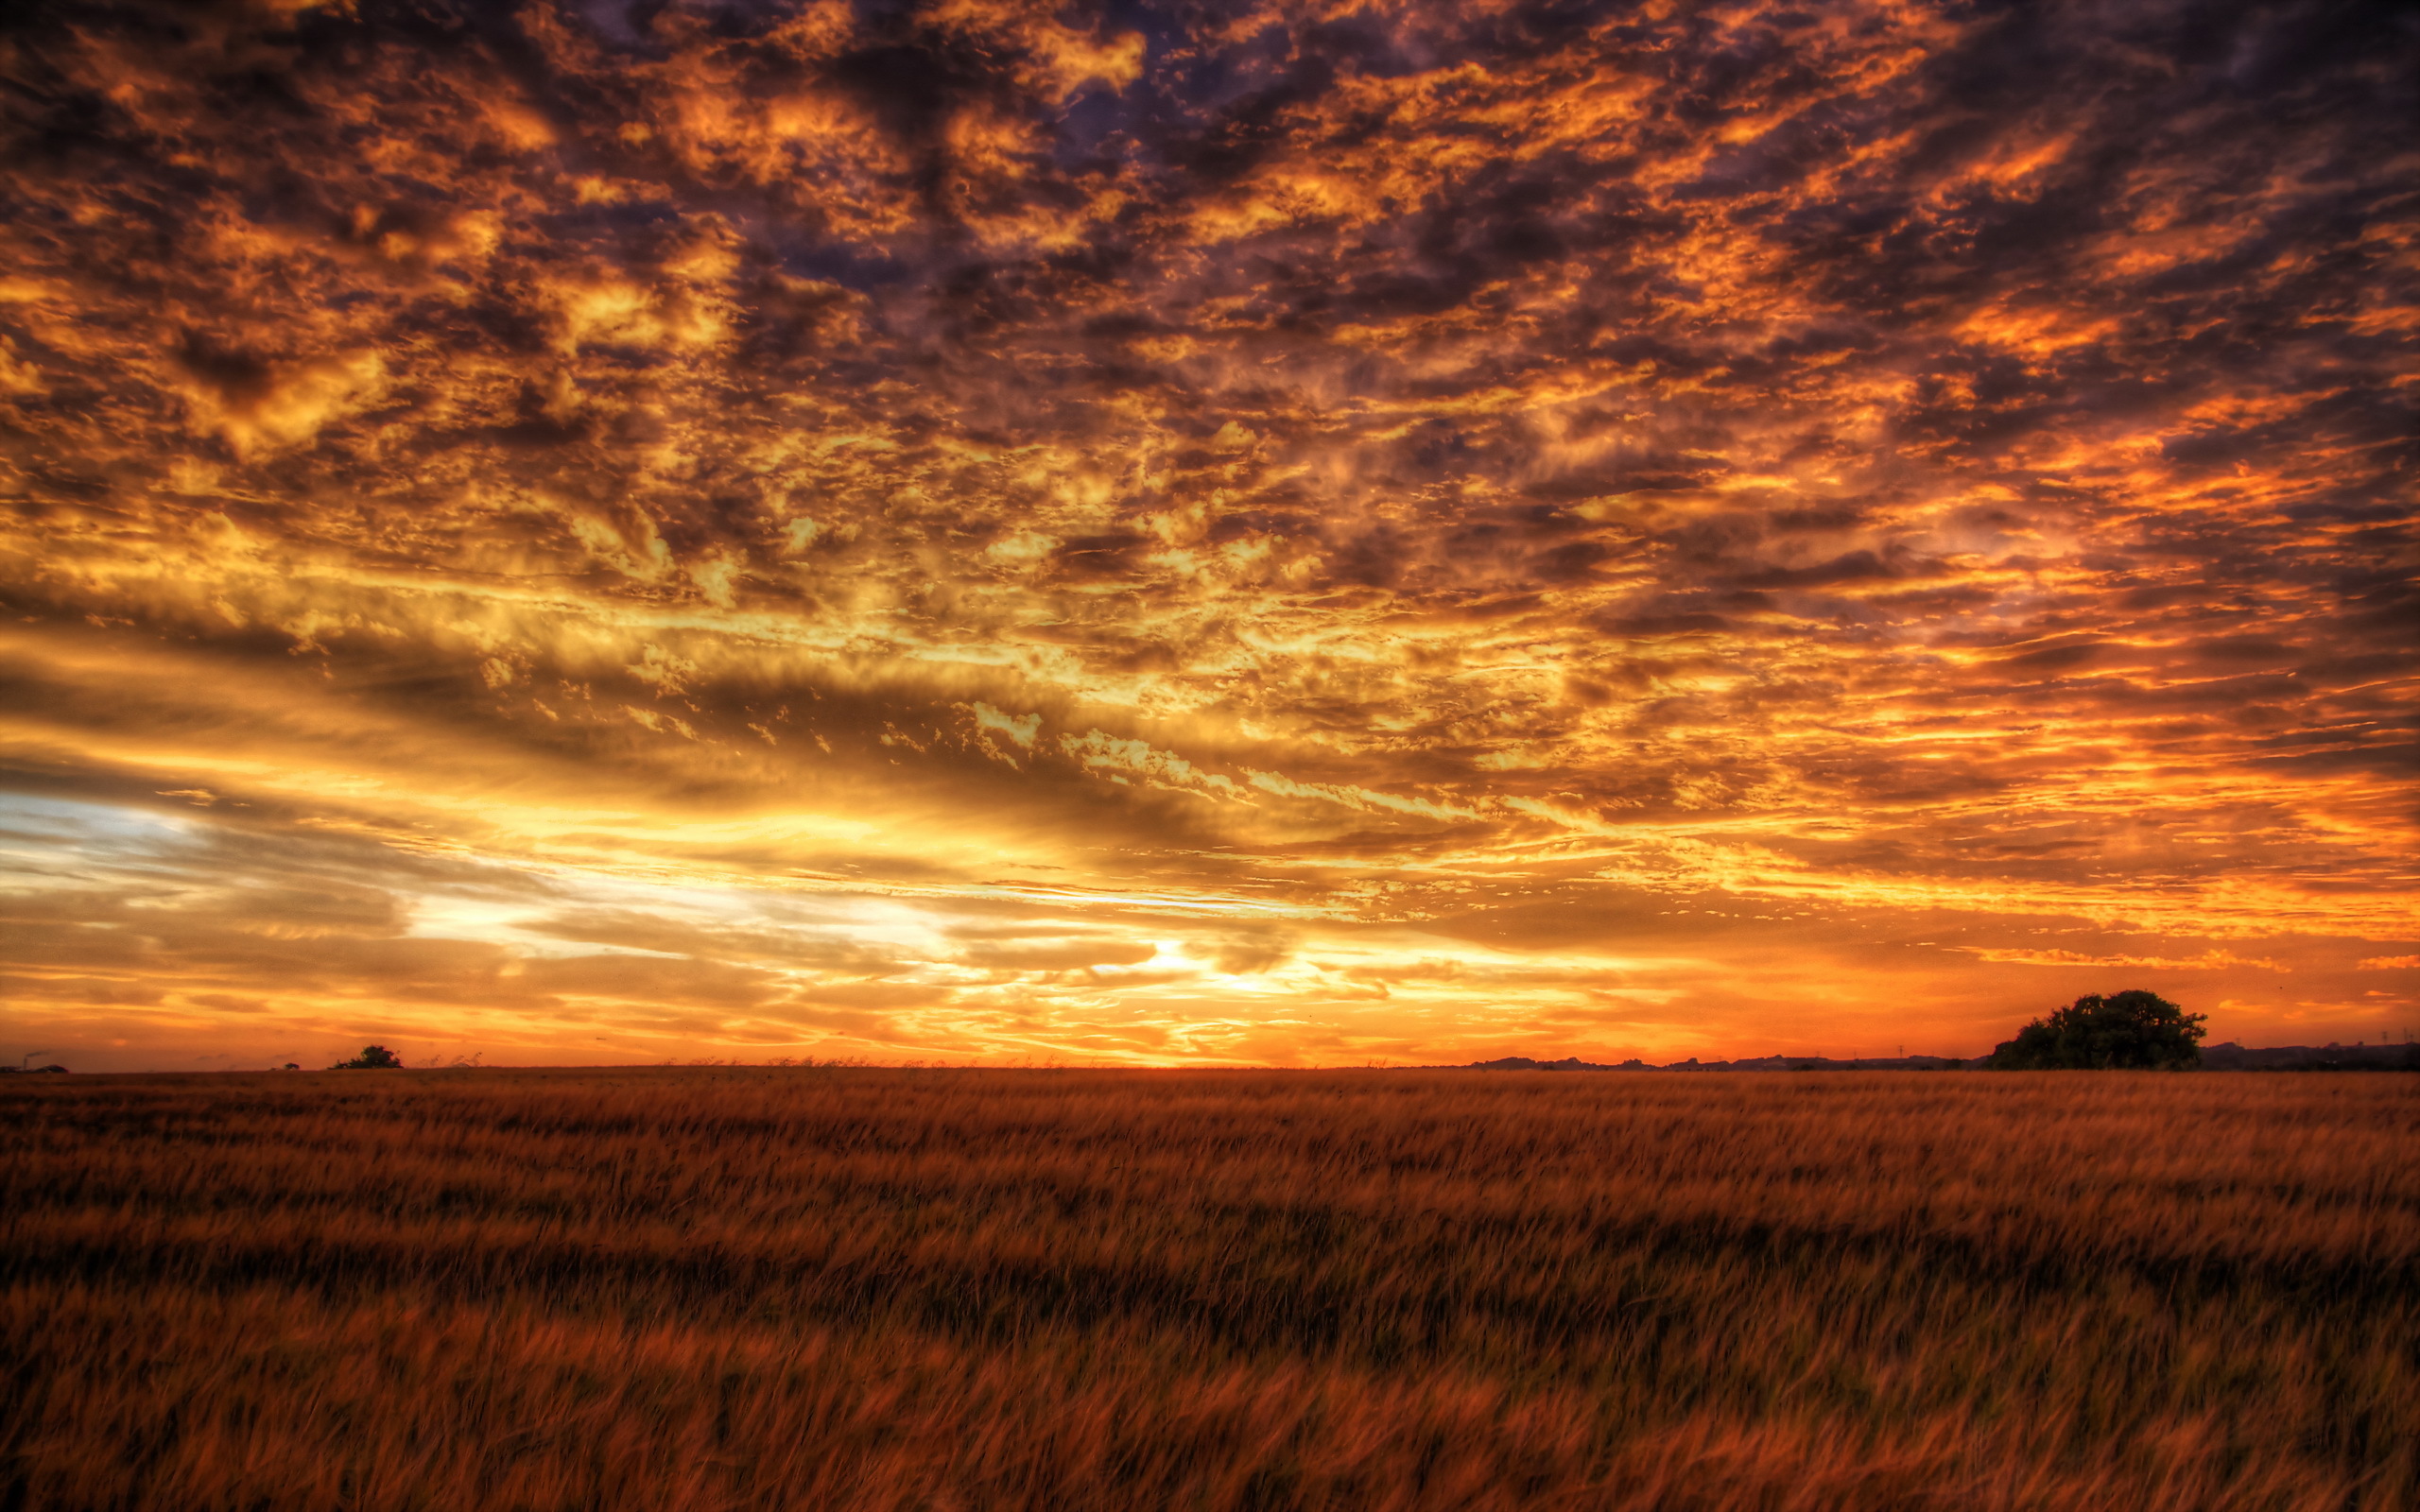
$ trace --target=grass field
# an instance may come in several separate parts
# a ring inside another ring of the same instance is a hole
[[[1439,1073],[1150,1073],[694,1069],[615,1072],[363,1072],[279,1076],[9,1078],[0,1094],[0,1504],[9,1508],[1734,1508],[2388,1509],[2420,1502],[2420,1077],[1967,1073],[1718,1076]]]

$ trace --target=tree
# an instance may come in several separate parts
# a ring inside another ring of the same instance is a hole
[[[2027,1024],[2014,1040],[1998,1045],[1986,1063],[1992,1068],[2016,1070],[2183,1067],[2199,1065],[2205,1015],[2184,1013],[2180,1006],[2146,990],[2132,989],[2106,996],[2092,993]]]
[[[404,1061],[397,1053],[379,1044],[366,1045],[358,1057],[337,1062],[329,1069],[401,1069]]]

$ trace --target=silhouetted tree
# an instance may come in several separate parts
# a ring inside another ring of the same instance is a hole
[[[372,1044],[365,1047],[358,1057],[335,1063],[330,1069],[399,1069],[404,1065],[401,1057],[395,1052],[381,1045]]]
[[[2013,1040],[1999,1044],[1986,1063],[1995,1070],[2098,1069],[2198,1066],[2205,1015],[2184,1013],[2180,1006],[2146,990],[2132,989],[2106,996],[2091,994],[2026,1025]]]

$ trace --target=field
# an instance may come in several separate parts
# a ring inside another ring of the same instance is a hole
[[[0,1508],[1055,1508],[2091,1509],[2410,1508],[2420,1498],[2420,1076],[2101,1074],[1665,1074],[982,1072],[724,1068],[613,1072],[353,1072],[279,1076],[6,1078],[0,1116]]]

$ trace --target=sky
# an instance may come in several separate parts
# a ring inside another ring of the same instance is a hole
[[[827,1058],[987,1064],[1417,1065],[1495,1057],[1977,1054],[2080,993],[2146,987],[2206,1015],[2213,1043],[2376,1042],[2420,1029],[2414,382],[2420,371],[2420,27],[2410,9],[2356,4],[1120,3],[677,4],[259,0],[12,7],[0,60],[0,1052],[92,1070],[319,1065],[375,1040],[424,1064]]]

